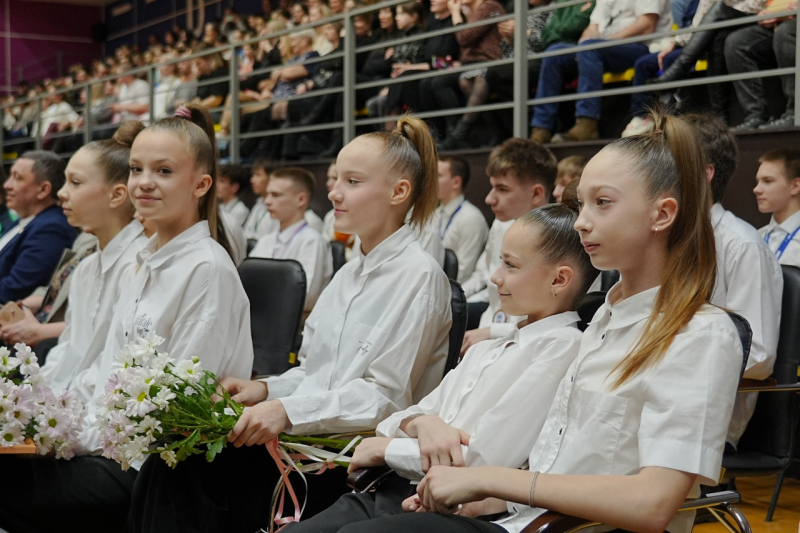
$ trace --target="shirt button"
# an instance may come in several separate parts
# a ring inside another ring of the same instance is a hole
[[[570,382],[573,382],[574,380],[574,376],[575,375],[571,376]]]
[[[475,383],[474,381],[470,381],[468,385],[467,384],[467,388],[471,390],[474,387]]]
[[[454,413],[453,415],[452,413],[447,416],[447,420],[448,424],[450,421],[451,423],[454,418]]]
[[[563,431],[563,428],[560,428],[559,433],[559,435],[561,435]]]
[[[601,340],[604,340],[606,335],[605,336],[605,332],[601,337]]]
[[[491,357],[491,361],[495,361],[498,357],[497,353],[496,353]]]
[[[125,336],[127,337],[128,336],[128,332],[125,332]]]

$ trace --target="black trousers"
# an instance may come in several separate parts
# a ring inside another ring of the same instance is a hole
[[[160,533],[188,532],[197,533],[254,533],[261,528],[268,529],[270,517],[270,501],[279,476],[278,470],[264,446],[236,448],[230,445],[209,464],[203,455],[194,455],[171,470],[158,456],[151,456],[144,464],[134,485],[130,512],[125,530],[129,533],[135,532]],[[346,482],[346,468],[336,468],[319,475],[308,475],[309,493],[304,517],[312,516],[333,504],[341,495],[349,492]],[[294,487],[302,501],[303,485],[296,473],[292,475]],[[291,501],[287,500],[283,515],[291,516],[293,512]]]
[[[130,494],[138,473],[134,470],[122,471],[120,465],[111,460],[100,457],[76,457],[69,461],[55,459],[50,457],[2,455],[0,461],[5,497],[0,500],[0,527],[10,533],[49,533],[53,532],[76,533],[111,533],[123,530],[130,503]]]
[[[402,510],[401,505],[405,499],[415,493],[415,485],[392,473],[389,478],[381,484],[374,493],[352,493],[344,495],[333,505],[318,515],[287,527],[287,533],[304,533],[411,532],[500,533],[506,530],[488,522],[457,517],[446,517],[432,513],[409,513]]]

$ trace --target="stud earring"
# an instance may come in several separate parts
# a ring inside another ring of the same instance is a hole
[[[551,288],[551,293],[554,299],[555,297],[556,299],[556,295],[557,296],[554,288]]]
[[[653,231],[655,236],[656,234],[657,236],[658,231],[658,227],[654,227]]]

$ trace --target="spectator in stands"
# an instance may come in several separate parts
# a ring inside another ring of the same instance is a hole
[[[250,182],[252,191],[258,198],[250,211],[244,227],[245,231],[245,235],[248,240],[257,239],[270,233],[277,229],[277,223],[272,219],[267,210],[264,201],[266,197],[270,174],[272,167],[266,159],[257,159],[252,166]]]
[[[486,78],[487,68],[481,68],[457,74],[435,78],[432,84],[432,92],[440,110],[458,107],[460,103],[457,87],[465,98],[467,107],[472,107],[484,104],[488,100],[489,88]],[[465,64],[501,59],[503,52],[502,48],[503,38],[497,25],[488,25],[458,32],[456,36],[461,50],[461,63]],[[493,0],[455,0],[448,3],[454,26],[465,22],[461,9],[463,4],[469,8],[470,12],[465,21],[469,23],[504,15],[505,11],[501,5]],[[479,113],[467,112],[455,124],[452,130],[446,131],[446,137],[440,145],[440,150],[452,150],[467,141],[471,127],[479,117]],[[513,35],[513,21],[507,21],[512,23],[510,29],[508,24],[504,25],[506,36]],[[537,38],[539,33],[528,28],[529,34]],[[539,14],[531,16],[538,20]]]
[[[592,92],[602,89],[603,74],[606,70],[623,71],[632,67],[637,59],[649,52],[648,43],[637,42],[613,47],[549,57],[543,61],[538,83],[537,98],[556,96],[562,92],[565,80],[578,77],[578,93]],[[590,18],[590,23],[578,42],[586,45],[669,30],[672,20],[668,0],[598,0]],[[598,124],[601,114],[601,98],[589,98],[576,101],[576,123],[570,130],[554,139],[554,142],[582,141],[599,138]],[[543,143],[549,142],[556,122],[558,103],[534,106],[531,139]],[[558,43],[548,47],[550,51],[566,48],[573,45]]]
[[[209,22],[205,24],[203,33],[202,42],[211,47],[213,47],[220,36],[220,30],[218,22]]]
[[[308,7],[303,1],[297,1],[291,4],[290,11],[292,17],[292,21],[293,25],[298,26],[306,24],[309,22],[309,18]]]
[[[123,123],[132,120],[142,120],[143,116],[150,111],[150,87],[149,83],[136,77],[132,74],[128,72],[132,67],[131,63],[123,62],[118,66],[117,73],[123,75],[118,78],[119,87],[118,88],[117,103],[111,104],[110,109],[119,115],[118,122]]]
[[[230,84],[228,80],[229,72],[226,64],[218,52],[213,52],[194,59],[195,75],[197,79],[197,90],[194,102],[208,109],[212,109],[222,105],[229,92]],[[197,53],[212,48],[212,46],[200,43],[193,52]],[[213,83],[203,84],[203,82],[219,80]]]
[[[553,196],[558,204],[562,202],[562,194],[568,184],[575,180],[579,180],[582,174],[584,168],[588,161],[587,157],[574,155],[562,159],[558,162],[556,179],[553,191]]]
[[[67,130],[72,123],[77,121],[79,116],[74,110],[72,106],[64,99],[64,94],[57,92],[56,86],[52,85],[48,88],[48,97],[43,100],[44,108],[41,113],[41,118],[38,122],[34,122],[31,135],[35,137],[38,133],[39,121],[41,124],[42,137],[59,133]],[[48,144],[52,144],[55,139],[48,138]]]
[[[220,33],[226,36],[230,41],[233,33],[237,30],[241,32],[247,30],[247,25],[240,15],[238,14],[233,6],[229,6],[225,8],[222,23],[220,29]]]
[[[507,315],[501,310],[497,287],[490,281],[501,260],[499,250],[505,233],[515,220],[528,212],[549,202],[557,172],[557,159],[547,148],[533,141],[522,139],[509,139],[492,151],[486,168],[492,187],[485,200],[495,214],[495,220],[491,227],[486,246],[478,261],[471,277],[462,284],[470,306],[470,314],[479,318],[478,325],[471,321],[472,331],[467,331],[462,348],[462,355],[472,345],[483,340],[502,337],[508,333],[521,318]]]
[[[243,227],[248,217],[250,211],[247,207],[239,198],[240,191],[243,184],[243,169],[237,165],[220,165],[217,180],[217,193],[220,203],[220,210],[228,213],[236,226]]]
[[[174,114],[174,109],[171,113],[168,109],[173,101],[176,100],[176,93],[179,87],[183,82],[182,78],[177,76],[177,68],[179,63],[164,63],[159,67],[160,79],[155,87],[154,102],[154,119],[159,120],[165,118]],[[163,62],[174,60],[175,56],[171,54],[164,54],[161,58]]]
[[[180,82],[175,89],[171,100],[167,103],[166,108],[167,113],[173,113],[179,107],[194,99],[197,93],[197,80],[194,71],[194,63],[190,60],[183,60],[177,64],[177,71]]]
[[[727,68],[730,73],[756,72],[763,66],[777,64],[779,68],[795,67],[796,22],[793,17],[785,20],[771,19],[763,20],[754,25],[749,25],[732,32],[725,41],[725,56]],[[763,88],[762,77],[733,81],[738,100],[745,111],[745,120],[733,130],[744,131],[764,127],[794,127],[794,92],[795,82],[794,75],[781,76],[783,93],[786,100],[785,112],[780,116],[768,122],[767,100]],[[776,10],[769,5],[758,14],[766,14]],[[776,8],[781,11],[796,8],[798,3],[794,2],[787,8]]]
[[[755,229],[747,223],[725,210],[721,203],[727,184],[735,170],[737,154],[736,141],[724,123],[711,115],[689,115],[685,118],[694,126],[707,160],[706,172],[711,188],[711,216],[717,251],[717,275],[711,303],[742,315],[750,324],[752,331],[752,342],[744,377],[755,379],[765,379],[771,374],[776,354],[780,321],[783,281],[781,269],[775,256]],[[756,397],[752,393],[737,396],[727,440],[735,448],[755,408]]]
[[[759,160],[760,165],[756,177],[757,184],[754,190],[760,212],[772,214],[770,223],[759,230],[766,243],[775,254],[780,264],[800,266],[800,164],[800,151],[792,148],[778,148],[765,153]]]
[[[675,81],[685,78],[696,63],[704,54],[708,53],[708,63],[707,76],[725,75],[727,71],[725,57],[725,40],[736,28],[721,29],[695,32],[683,48],[679,57],[654,81],[658,83]],[[724,0],[715,2],[703,0],[713,4],[697,27],[707,24],[744,17],[758,13],[765,6],[766,0]],[[707,85],[713,114],[727,123],[730,104],[728,95],[730,90],[727,84],[715,84]],[[706,11],[706,6],[698,6],[698,11]]]
[[[64,183],[64,164],[53,152],[31,151],[24,154],[12,166],[11,173],[4,185],[7,206],[15,211],[20,218],[15,227],[0,238],[0,302],[16,301],[29,296],[37,287],[47,285],[61,257],[63,250],[71,246],[77,234],[68,223],[57,202],[57,192]]]
[[[304,217],[313,195],[315,178],[308,170],[297,167],[290,167],[275,170],[270,176],[265,203],[270,216],[279,223],[279,230],[260,238],[248,257],[258,257],[274,259],[292,259],[298,261],[302,266],[306,276],[306,297],[304,309],[306,313],[311,311],[320,295],[332,276],[332,258],[329,242],[315,229],[310,226]]]
[[[323,33],[322,25],[318,25],[314,27],[315,37],[313,44],[313,49],[321,56],[327,55],[333,51],[334,46]],[[309,7],[309,23],[318,23],[328,18],[333,14],[327,5],[320,3],[320,4]]]
[[[458,259],[458,269],[457,282],[462,283],[471,277],[479,257],[483,251],[488,237],[489,229],[485,218],[481,211],[464,197],[464,191],[470,179],[470,167],[468,162],[457,156],[446,156],[438,160],[438,197],[440,204],[435,213],[434,227],[445,248],[453,251]]]
[[[344,4],[343,0],[329,0],[328,5],[333,15],[334,14],[340,14],[344,12]]]
[[[674,36],[663,46],[661,50],[641,57],[634,63],[634,71],[633,86],[639,86],[644,85],[668,68],[682,54],[682,48],[694,34],[688,33]],[[631,94],[631,108],[633,117],[622,133],[622,137],[643,134],[651,129],[650,116],[648,110],[652,103],[653,93],[645,92]],[[672,2],[672,10],[675,23],[682,28],[690,26],[697,27],[701,22],[709,9],[713,6],[713,2],[708,0],[693,0],[689,2],[680,2],[680,8],[676,6],[676,2]],[[677,11],[682,8],[686,11]]]
[[[396,10],[394,6],[390,7],[383,7],[378,12],[378,29],[373,33],[378,41],[383,41],[397,38],[398,28],[397,30],[395,17],[396,13]]]

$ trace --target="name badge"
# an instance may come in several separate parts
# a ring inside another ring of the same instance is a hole
[[[502,311],[497,311],[494,316],[493,318],[493,322],[496,323],[505,323],[507,318],[506,314]]]

